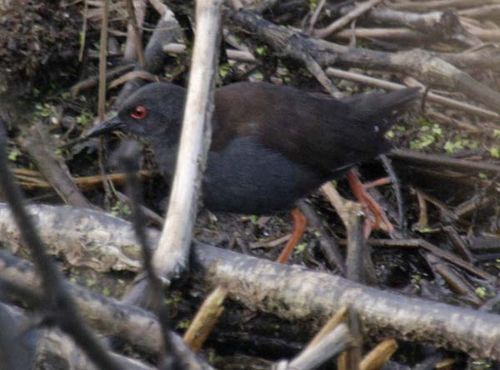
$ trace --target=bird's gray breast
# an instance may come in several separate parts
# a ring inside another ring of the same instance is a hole
[[[222,211],[239,213],[256,214],[267,213],[283,209],[291,208],[296,200],[318,187],[326,179],[310,169],[291,161],[282,154],[264,147],[251,137],[241,137],[232,140],[225,148],[217,152],[210,150],[203,185],[203,196],[205,205],[212,211]]]

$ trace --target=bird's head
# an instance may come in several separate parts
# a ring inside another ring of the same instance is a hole
[[[126,99],[120,108],[116,116],[94,127],[87,133],[86,138],[94,137],[107,133],[118,130],[151,140],[157,138],[177,140],[182,122],[185,97],[185,90],[181,87],[168,83],[152,83],[143,87]]]

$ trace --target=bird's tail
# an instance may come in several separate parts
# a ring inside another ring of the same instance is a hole
[[[379,128],[382,134],[391,127],[395,120],[409,104],[418,97],[420,88],[416,87],[412,88],[407,88],[387,93],[371,93],[358,95],[341,100],[353,107],[351,114],[353,119],[363,121]]]

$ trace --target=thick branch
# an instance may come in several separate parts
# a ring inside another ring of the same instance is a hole
[[[307,270],[297,266],[286,266],[204,245],[194,247],[194,273],[202,275],[202,280],[214,286],[221,284],[226,286],[231,296],[252,308],[274,313],[288,319],[305,319],[310,318],[326,320],[342,306],[351,306],[358,311],[368,330],[408,340],[423,341],[467,352],[472,355],[500,359],[500,316],[378,290],[361,285],[336,276]],[[47,245],[56,250],[63,248],[74,253],[100,254],[99,261],[106,262],[107,244],[111,246],[111,252],[116,259],[116,248],[126,252],[128,257],[121,262],[123,267],[135,253],[136,259],[130,270],[137,270],[139,250],[129,223],[114,217],[93,211],[67,207],[33,206],[30,209]],[[19,243],[19,236],[6,206],[0,206],[0,241],[11,245]],[[158,238],[158,233],[151,232],[152,241]],[[96,318],[102,321],[107,321],[103,316]],[[2,270],[8,271],[10,266],[4,266]],[[85,225],[84,229],[75,225]]]

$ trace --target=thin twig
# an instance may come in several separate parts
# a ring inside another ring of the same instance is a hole
[[[165,368],[176,370],[183,370],[180,366],[175,346],[172,343],[169,327],[170,327],[170,320],[168,314],[167,306],[163,299],[162,290],[162,282],[156,274],[153,267],[152,260],[153,250],[150,245],[146,232],[145,217],[141,207],[141,187],[137,175],[139,164],[137,160],[140,152],[136,142],[129,141],[122,144],[120,155],[120,161],[127,175],[127,189],[132,205],[132,211],[134,230],[143,255],[144,270],[148,279],[149,289],[153,307],[156,311],[161,327],[163,343],[160,361],[164,361]]]
[[[312,15],[308,25],[307,32],[308,34],[312,34],[314,30],[314,27],[321,12],[326,2],[326,0],[320,0],[315,9]]]
[[[223,304],[227,295],[227,290],[221,286],[218,286],[204,301],[202,305],[199,309],[189,327],[185,333],[183,339],[193,352],[198,352],[202,347],[224,310]]]
[[[343,306],[329,319],[321,329],[310,342],[307,347],[316,345],[326,334],[330,332],[334,329],[342,322],[346,320],[347,316],[347,307]]]
[[[141,32],[137,23],[137,19],[135,10],[133,0],[126,0],[127,12],[129,24],[131,25],[133,34],[135,39],[135,48],[139,64],[142,67],[144,67],[145,63],[144,53],[141,35]]]
[[[437,166],[462,171],[479,173],[480,172],[486,172],[496,174],[500,174],[500,166],[490,163],[484,162],[476,162],[460,159],[451,158],[445,155],[429,154],[409,150],[399,149],[395,149],[388,154],[389,157],[400,161],[418,164],[426,166]]]
[[[384,0],[370,0],[361,4],[355,8],[347,14],[337,20],[325,28],[313,31],[313,36],[320,38],[325,38],[334,33],[338,31],[357,18]]]
[[[345,324],[341,324],[327,334],[314,346],[308,346],[293,360],[289,363],[287,369],[292,370],[298,369],[305,370],[315,369],[327,360],[348,348],[352,344],[353,340],[346,325]]]
[[[381,369],[397,349],[398,347],[396,340],[392,339],[386,339],[381,342],[366,355],[365,355],[360,364],[360,370],[374,370]]]
[[[407,88],[405,85],[392,82],[357,73],[329,67],[326,70],[327,75],[357,82],[390,90],[395,90]],[[470,104],[445,97],[431,92],[427,94],[428,100],[434,102],[473,114],[490,119],[496,119],[500,118],[499,114],[493,111],[474,106]]]
[[[108,39],[108,32],[109,10],[109,0],[104,0],[103,3],[102,17],[100,38],[99,69],[99,79],[98,102],[98,116],[99,122],[104,121],[105,115],[106,87],[106,71],[107,51],[108,47],[107,43]]]

